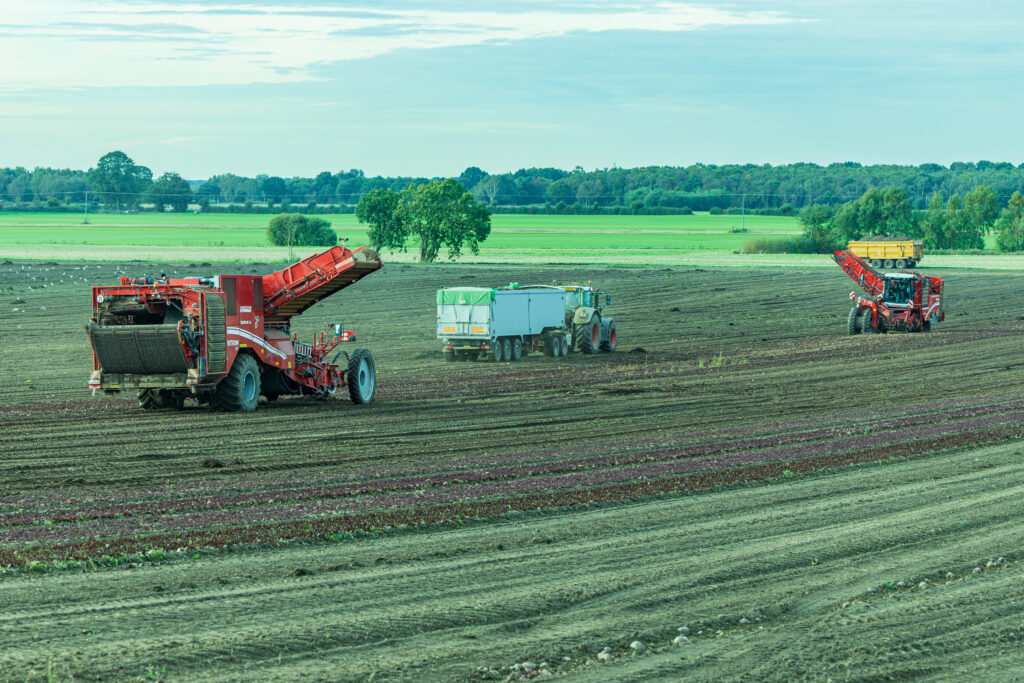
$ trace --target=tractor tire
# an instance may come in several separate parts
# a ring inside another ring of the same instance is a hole
[[[862,322],[861,326],[863,334],[881,334],[880,330],[872,325],[870,321],[870,311],[865,310],[862,317]]]
[[[502,344],[502,353],[504,361],[508,362],[512,362],[512,343],[507,337]]]
[[[443,355],[445,362],[454,362],[456,358],[455,352],[451,349],[443,349]]]
[[[503,358],[503,341],[500,339],[498,339],[493,342],[492,349],[492,360],[497,363],[502,362]]]
[[[211,398],[210,403],[213,408],[226,411],[252,412],[257,408],[260,392],[261,376],[258,362],[250,356],[241,352],[235,359],[226,377],[218,383]]]
[[[590,322],[582,327],[582,331],[579,338],[579,350],[584,353],[591,354],[597,353],[600,349],[600,318],[595,314]]]
[[[885,259],[884,262],[884,267],[887,269],[892,269],[894,266],[894,261],[891,259]]]
[[[849,335],[854,335],[859,334],[862,330],[864,317],[861,315],[859,307],[852,307],[848,317],[848,331]]]
[[[609,321],[608,330],[608,336],[600,345],[600,349],[605,352],[614,352],[616,347],[616,327],[614,321]]]
[[[895,261],[895,267],[898,269],[902,270],[906,268],[907,266],[907,261],[906,261],[902,259],[899,259]]]
[[[520,339],[516,338],[512,341],[511,350],[510,361],[516,362],[521,360],[523,353],[523,349],[522,344]]]
[[[349,361],[345,377],[352,403],[358,405],[370,404],[374,400],[376,386],[375,363],[372,353],[368,349],[358,348],[353,353]]]

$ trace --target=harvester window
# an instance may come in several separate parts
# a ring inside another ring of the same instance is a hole
[[[237,315],[236,284],[236,279],[232,277],[222,277],[221,282],[222,288],[225,294],[226,302],[226,307],[225,314],[231,316]]]
[[[262,309],[263,303],[262,279],[253,279],[253,302],[254,310],[258,310]]]

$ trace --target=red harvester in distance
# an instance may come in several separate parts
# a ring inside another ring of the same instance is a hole
[[[857,296],[852,291],[849,296],[855,303],[848,316],[848,330],[851,335],[862,333],[884,333],[888,331],[929,332],[933,322],[940,322],[945,318],[940,299],[945,284],[941,278],[922,275],[918,273],[881,273],[875,270],[863,260],[846,249],[833,252],[833,259],[869,296]]]
[[[118,285],[92,287],[92,319],[87,327],[94,353],[94,369],[88,386],[110,393],[137,389],[142,408],[181,408],[187,395],[225,410],[254,411],[261,394],[271,401],[283,394],[313,393],[327,396],[346,386],[354,404],[371,403],[376,389],[374,358],[368,349],[356,349],[351,355],[340,350],[328,361],[327,356],[341,342],[355,342],[357,335],[334,324],[331,335],[319,334],[310,342],[300,342],[290,330],[292,319],[316,303],[382,267],[377,253],[364,247],[352,251],[337,245],[266,276],[228,275],[176,279],[121,277]],[[348,360],[342,367],[336,363],[340,355]]]

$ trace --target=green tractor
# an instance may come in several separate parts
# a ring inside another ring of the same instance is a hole
[[[600,351],[610,352],[615,350],[617,341],[615,321],[605,314],[604,307],[610,305],[611,295],[595,290],[592,286],[582,286],[574,284],[560,287],[566,291],[567,326],[571,326],[572,332],[573,346],[582,353],[596,354]]]

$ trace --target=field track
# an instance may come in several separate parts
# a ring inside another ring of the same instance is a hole
[[[0,264],[0,341],[9,349],[0,396],[0,612],[0,678],[140,680],[236,679],[258,674],[285,680],[457,680],[519,676],[507,667],[529,659],[584,679],[762,679],[917,678],[1020,669],[1022,494],[1024,274],[979,272],[947,273],[949,318],[928,335],[845,336],[848,280],[838,269],[805,271],[391,266],[302,317],[299,338],[340,319],[376,354],[381,375],[377,404],[361,409],[342,401],[280,400],[248,415],[220,414],[190,404],[181,412],[142,412],[130,398],[88,398],[87,287],[122,272],[209,271],[194,265],[32,263]],[[555,360],[532,355],[519,364],[443,363],[432,335],[433,290],[442,285],[549,281],[593,279],[610,292],[621,345],[616,354]],[[686,646],[670,645],[681,625],[691,628]],[[634,638],[649,643],[644,655],[627,654]],[[612,647],[612,664],[594,660],[604,646]]]

